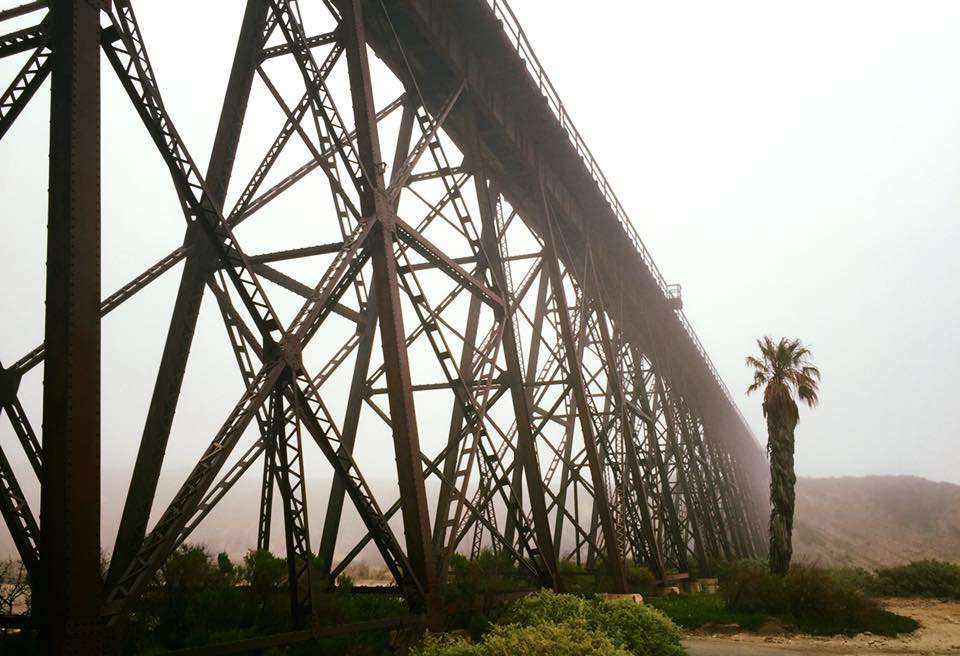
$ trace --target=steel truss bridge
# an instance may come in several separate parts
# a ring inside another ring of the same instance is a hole
[[[506,2],[495,0],[290,0],[250,0],[235,7],[244,14],[209,162],[202,172],[166,108],[131,1],[60,0],[26,3],[0,13],[0,54],[25,62],[0,99],[0,138],[50,77],[50,143],[45,336],[38,347],[0,369],[0,402],[19,442],[30,468],[19,472],[0,450],[0,511],[35,586],[35,623],[51,651],[98,650],[103,628],[120,622],[163,563],[244,475],[260,480],[261,506],[250,542],[269,549],[273,504],[282,508],[293,627],[308,627],[315,597],[369,544],[376,548],[413,610],[432,613],[453,553],[490,549],[512,559],[545,586],[561,588],[557,562],[571,558],[625,590],[625,563],[645,564],[659,577],[763,552],[765,458],[687,320],[565,109]],[[105,299],[100,299],[100,135],[100,61],[106,61],[128,97],[168,170],[186,223],[182,245]],[[182,262],[178,289],[131,480],[105,580],[100,573],[100,388],[100,319]],[[190,353],[202,298],[215,301],[245,389],[211,436],[203,453],[166,508],[155,508],[154,498]],[[286,219],[269,213],[276,199],[306,186],[313,195],[308,227],[287,250],[263,252],[240,224]],[[251,94],[265,94],[275,106],[276,125],[257,119],[256,132],[276,135],[255,167],[241,171],[238,160]],[[304,452],[319,449],[333,483],[325,502],[308,522]],[[43,440],[18,399],[22,377],[43,364]],[[395,460],[399,495],[375,494],[363,471],[371,456]],[[338,534],[346,504],[362,519],[366,535],[357,542]],[[392,102],[375,102],[374,83],[402,90]],[[29,505],[23,485],[40,486],[40,508]],[[283,154],[305,153],[295,168]]]

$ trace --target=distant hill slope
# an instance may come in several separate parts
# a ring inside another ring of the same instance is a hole
[[[826,565],[850,565],[868,567],[931,558],[960,562],[960,486],[907,476],[870,476],[866,477],[820,478],[802,478],[798,480],[794,538],[795,557],[818,561]]]
[[[801,478],[797,486],[797,503],[794,543],[797,558],[818,561],[827,565],[855,565],[869,567],[925,558],[935,558],[960,562],[960,486],[933,482],[915,477],[864,477],[823,479]],[[225,550],[238,557],[255,544],[260,476],[258,470],[245,476],[191,537],[189,541],[204,543],[213,551]],[[105,550],[111,550],[130,474],[107,469],[103,476],[102,544]],[[318,545],[330,480],[312,478],[309,482],[312,539]],[[344,513],[339,550],[345,550],[366,534],[363,525],[348,503]],[[153,519],[154,523],[186,475],[186,471],[167,471],[160,484]],[[382,505],[387,506],[396,498],[398,491],[396,481],[375,480],[370,483]],[[279,552],[283,550],[282,517],[279,506],[279,495],[275,495],[272,548]],[[0,557],[12,556],[15,550],[5,527],[0,524]],[[376,550],[369,545],[361,557],[373,563],[379,559]],[[391,523],[398,535],[403,535],[398,516]],[[428,490],[428,499],[436,499],[436,486],[431,484]],[[31,496],[31,504],[40,504]]]

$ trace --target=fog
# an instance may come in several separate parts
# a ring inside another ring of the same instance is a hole
[[[760,335],[799,337],[811,346],[824,377],[819,408],[802,411],[797,437],[797,473],[807,476],[910,474],[959,483],[960,431],[953,422],[960,327],[960,184],[960,7],[957,3],[833,2],[596,2],[585,3],[515,0],[511,3],[549,75],[668,282],[683,285],[684,309],[759,440],[766,438],[759,397],[744,397],[750,374],[742,362]],[[184,224],[168,173],[109,68],[103,65],[103,294],[108,294],[181,243]],[[47,83],[0,144],[4,231],[0,244],[0,295],[5,315],[0,327],[0,362],[9,365],[42,340],[49,84]],[[208,158],[242,13],[240,0],[140,1],[135,4],[168,110],[202,169]],[[179,276],[179,265],[103,322],[103,453],[106,517],[115,516],[137,448]],[[201,316],[165,468],[165,495],[193,464],[242,390],[216,309],[208,298]],[[275,109],[270,123],[248,120],[238,164],[255,162],[280,126]],[[296,245],[297,231],[290,228],[249,230],[240,237],[256,253]],[[23,380],[20,399],[39,430],[42,368]],[[368,476],[389,482],[394,464],[389,449],[366,452]],[[398,95],[396,81],[375,69],[378,107]],[[273,211],[301,215],[315,211],[311,200],[293,195]],[[0,60],[0,81],[5,85],[22,63],[22,56]],[[0,445],[15,453],[17,441],[5,417],[0,418]],[[269,104],[261,89],[251,111]],[[11,454],[18,471],[26,471],[23,457]]]
[[[513,7],[572,115],[668,281],[683,284],[684,310],[757,435],[766,436],[759,398],[743,396],[751,376],[742,361],[760,335],[798,337],[811,346],[824,377],[819,408],[802,411],[797,434],[797,470],[802,475],[915,474],[937,480],[960,482],[960,428],[954,421],[956,368],[960,363],[960,257],[960,113],[960,5],[952,2],[594,2],[586,12],[581,4],[515,0]]]

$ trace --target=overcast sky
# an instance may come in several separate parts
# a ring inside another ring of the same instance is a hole
[[[796,464],[801,475],[913,474],[960,484],[960,431],[955,424],[960,324],[960,44],[960,2],[661,2],[513,0],[512,4],[549,75],[669,283],[682,283],[685,311],[758,437],[766,437],[759,399],[743,396],[750,376],[742,361],[760,335],[799,337],[811,345],[824,377],[819,408],[801,411]],[[167,173],[115,81],[104,79],[104,293],[121,284],[179,244],[183,225]],[[4,198],[0,299],[7,314],[0,326],[0,360],[7,365],[34,346],[42,332],[47,110],[44,90],[0,144],[0,185]],[[241,0],[156,2],[139,0],[136,5],[169,110],[195,155],[207,161],[242,12]],[[166,276],[104,323],[104,395],[104,466],[126,470],[135,452],[180,270]],[[203,373],[188,374],[175,429],[192,426],[203,436],[212,435],[238,390],[224,392],[224,408],[196,400],[211,392],[209,379]],[[193,361],[231,363],[218,318],[204,306]],[[40,426],[39,373],[24,381],[23,400]],[[168,455],[169,467],[191,466],[206,437]],[[247,128],[260,143],[272,139],[277,122],[260,129],[255,122]],[[5,87],[19,63],[0,62],[0,80]],[[0,441],[13,445],[6,419],[0,421]]]
[[[810,344],[824,375],[820,407],[802,411],[797,436],[797,468],[801,475],[911,474],[960,483],[960,426],[957,422],[956,370],[960,364],[960,38],[960,3],[849,1],[769,2],[630,2],[598,0],[589,4],[514,0],[512,5],[565,103],[668,281],[683,284],[684,309],[757,435],[766,435],[759,398],[743,396],[750,377],[742,361],[760,335],[798,337]]]

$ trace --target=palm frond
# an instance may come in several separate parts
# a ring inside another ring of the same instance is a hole
[[[799,399],[811,407],[815,407],[819,401],[818,392],[815,386],[805,385],[798,386],[797,392]]]
[[[807,364],[802,367],[801,370],[804,375],[810,378],[815,379],[820,382],[821,378],[821,374],[818,368],[812,365]]]
[[[766,362],[759,359],[754,356],[747,356],[745,359],[746,364],[751,367],[758,371],[769,372],[769,367]]]
[[[791,407],[791,414],[796,414],[796,405],[793,399],[795,394],[798,399],[812,407],[819,402],[819,384],[821,380],[820,370],[812,364],[812,350],[799,339],[780,338],[776,341],[768,335],[756,340],[760,355],[748,355],[744,362],[753,370],[754,380],[747,390],[747,395],[765,387],[764,400],[765,415],[768,407],[779,404],[783,407]]]

